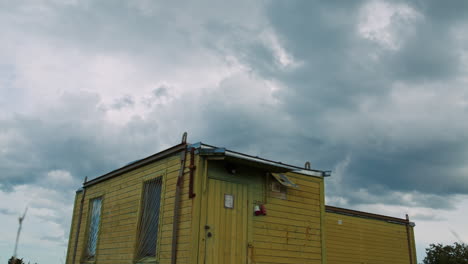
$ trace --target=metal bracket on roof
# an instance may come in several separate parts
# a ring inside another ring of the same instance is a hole
[[[188,143],[187,142],[187,132],[184,132],[183,134],[181,143],[184,144]]]
[[[310,170],[311,169],[311,165],[309,161],[308,160],[305,164],[305,169]]]
[[[198,143],[191,144],[187,147],[190,149],[193,148],[197,149],[201,148],[202,144],[201,142],[196,142]]]

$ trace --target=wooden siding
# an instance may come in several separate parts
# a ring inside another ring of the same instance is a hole
[[[215,160],[207,160],[203,157],[195,156],[196,170],[193,185],[196,196],[192,199],[188,199],[190,153],[187,153],[179,212],[177,256],[177,264],[194,263],[205,263],[205,225],[209,204],[207,187],[210,179],[243,184],[247,187],[247,242],[245,246],[248,264],[284,263],[370,264],[391,263],[397,264],[410,263],[406,226],[373,219],[369,219],[329,212],[325,213],[323,179],[294,173],[287,173],[288,177],[300,188],[287,188],[284,196],[279,196],[271,192],[270,184],[274,179],[267,175],[268,169],[252,167],[248,165],[238,165],[235,174],[229,174],[225,167],[225,161]],[[103,196],[101,225],[97,249],[96,264],[135,263],[134,258],[143,185],[144,181],[163,176],[163,184],[157,258],[160,264],[167,264],[171,263],[173,218],[176,184],[180,169],[180,153],[171,156],[117,176],[88,187],[85,197],[75,264],[83,263],[83,253],[87,227],[89,200],[98,197]],[[66,264],[71,264],[72,256],[79,217],[80,203],[83,191],[76,195]],[[267,211],[267,216],[254,216],[253,207],[263,203]],[[413,228],[409,226],[410,232],[410,241],[413,260],[412,264],[416,264]],[[338,220],[342,220],[342,224],[338,225]]]
[[[288,188],[286,192],[286,199],[272,197],[270,192],[269,185],[262,185],[264,189],[257,187],[253,195],[260,199],[259,193],[265,191],[267,215],[253,217],[253,248],[251,252],[252,263],[322,263],[321,226],[322,202],[321,195],[321,182],[323,179],[291,173],[287,173],[288,177],[300,187],[298,189]]]
[[[325,240],[327,251],[327,264],[384,264],[388,263],[399,264],[410,264],[410,255],[406,225],[387,222],[382,220],[370,219],[354,216],[346,215],[330,212],[325,212],[326,231]],[[416,264],[416,257],[414,245],[414,237],[411,226],[410,229],[410,237],[412,246],[411,250],[412,256],[412,264]],[[341,224],[338,223],[341,219]]]
[[[180,167],[180,153],[152,163],[118,176],[88,187],[86,192],[77,249],[75,264],[83,262],[83,254],[87,225],[89,200],[102,195],[103,199],[100,230],[95,263],[99,264],[134,263],[134,258],[137,235],[137,227],[139,219],[139,212],[141,205],[141,195],[144,181],[161,176],[163,177],[163,187],[161,203],[161,218],[157,257],[161,263],[171,263],[172,229],[175,189]],[[185,174],[181,192],[179,231],[179,241],[177,251],[178,263],[189,263],[191,234],[192,201],[188,199],[188,169],[185,169]],[[71,264],[79,213],[80,202],[83,192],[77,194],[73,215],[67,260],[67,264]]]
[[[238,167],[235,176],[227,173],[223,162],[217,161],[210,161],[208,167],[208,177],[227,181],[248,184],[248,215],[249,219],[248,232],[248,263],[252,264],[277,263],[322,263],[322,237],[321,227],[323,223],[321,217],[324,213],[323,198],[323,179],[319,178],[292,173],[287,173],[288,177],[300,187],[298,189],[288,188],[285,200],[270,195],[269,180],[275,180],[266,176],[266,170],[249,167]],[[264,204],[267,211],[267,216],[253,216],[253,207],[258,204]],[[201,249],[201,260],[204,253]]]
[[[206,243],[205,252],[206,250],[205,264],[216,264],[220,263],[227,264],[234,264],[245,263],[247,256],[247,238],[248,208],[246,205],[248,198],[248,186],[244,184],[235,183],[213,179],[210,179],[207,186],[208,196],[208,212],[206,216],[208,229],[204,232],[212,234],[206,239]],[[226,209],[225,196],[230,194],[232,198],[232,206]]]

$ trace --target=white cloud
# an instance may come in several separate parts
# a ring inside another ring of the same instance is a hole
[[[67,187],[77,183],[69,171],[63,170],[53,170],[48,172],[45,181],[44,179],[44,183],[54,186],[65,186]]]
[[[410,26],[416,19],[420,19],[422,15],[410,6],[404,3],[399,3],[395,4],[390,2],[385,1],[375,0],[376,1],[371,1],[362,7],[360,14],[360,20],[358,24],[358,32],[362,37],[375,42],[387,49],[393,50],[397,50],[403,41],[404,34],[408,34],[410,30]]]
[[[277,34],[271,31],[264,31],[260,36],[267,48],[271,50],[279,67],[286,70],[292,70],[296,68],[301,66],[304,62],[299,61],[292,56],[283,46]]]

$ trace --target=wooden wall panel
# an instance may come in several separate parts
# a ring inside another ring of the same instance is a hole
[[[208,166],[208,177],[221,180],[242,183],[248,185],[248,234],[248,264],[279,263],[322,263],[323,257],[321,228],[323,224],[322,216],[324,212],[323,197],[323,179],[294,173],[287,173],[288,177],[300,187],[298,189],[288,188],[284,198],[270,192],[270,181],[277,181],[267,174],[267,169],[238,165],[234,175],[227,173],[224,161],[209,161]],[[254,216],[254,206],[264,204],[268,214],[264,216]],[[200,254],[199,261],[203,261],[203,249]]]
[[[86,234],[88,214],[88,207],[90,199],[101,196],[103,197],[101,221],[97,251],[96,263],[102,264],[129,263],[134,263],[134,256],[137,238],[137,228],[141,203],[142,190],[144,181],[160,176],[164,177],[162,192],[161,207],[162,212],[160,226],[159,248],[158,252],[160,263],[170,263],[171,243],[175,188],[180,168],[180,153],[171,156],[91,186],[87,187],[81,220],[81,228],[78,238],[78,244],[75,264],[83,263],[83,253]],[[179,263],[183,263],[187,259],[191,233],[190,225],[191,217],[191,203],[188,199],[188,174],[186,169],[184,178],[180,211],[180,226],[178,251]],[[67,263],[71,264],[76,230],[78,221],[80,202],[82,193],[78,193],[76,198],[72,221]]]
[[[360,264],[375,263],[410,264],[410,252],[408,246],[408,236],[405,225],[387,222],[385,221],[341,214],[330,212],[326,212],[325,216],[326,220],[326,233],[327,264]],[[414,255],[412,264],[417,264]],[[413,240],[411,232],[409,238]]]
[[[272,196],[269,181],[275,179],[268,179],[266,184],[262,183],[263,190],[258,185],[254,191],[254,196],[261,200],[261,196],[266,197],[265,205],[267,210],[267,216],[253,216],[252,226],[253,238],[253,248],[251,251],[251,263],[322,263],[321,225],[322,199],[321,195],[322,191],[321,182],[323,179],[291,173],[287,173],[288,177],[300,187],[297,189],[291,188],[287,188],[286,193],[286,197],[283,199]]]

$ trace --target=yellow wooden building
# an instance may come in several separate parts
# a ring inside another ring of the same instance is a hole
[[[203,264],[292,263],[403,263],[416,264],[413,224],[406,219],[393,218],[333,207],[324,206],[324,177],[329,176],[329,172],[311,169],[308,164],[303,168],[248,155],[200,143],[188,144],[184,135],[182,143],[146,158],[139,160],[101,176],[85,182],[76,194],[66,264],[91,263],[101,264],[134,263],[192,263]]]

